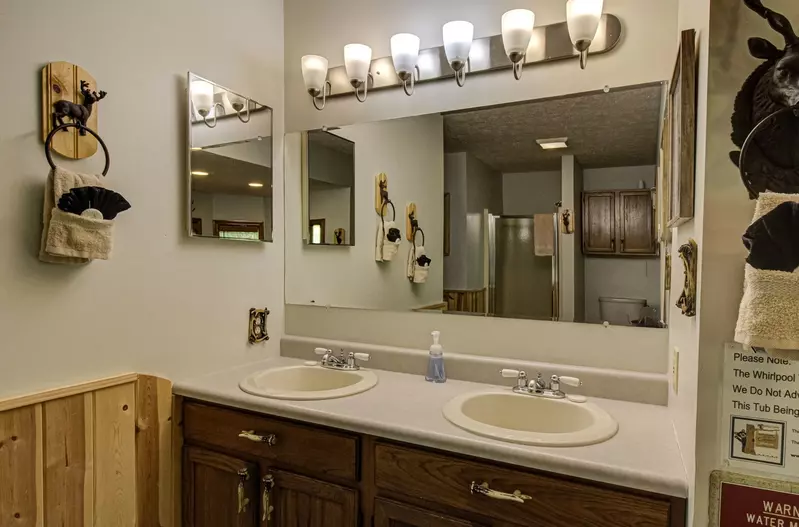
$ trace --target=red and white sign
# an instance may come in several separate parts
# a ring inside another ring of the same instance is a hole
[[[748,527],[753,526],[776,527],[799,527],[799,494],[794,494],[729,483],[721,483],[720,527]]]

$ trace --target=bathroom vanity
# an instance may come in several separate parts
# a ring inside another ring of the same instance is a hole
[[[619,420],[619,435],[603,443],[583,447],[553,448],[531,447],[482,438],[455,427],[442,416],[442,406],[455,396],[495,387],[460,381],[435,386],[414,375],[380,371],[376,388],[350,397],[319,401],[287,401],[257,397],[240,391],[238,382],[259,367],[252,365],[175,385],[175,393],[182,396],[183,472],[183,515],[184,527],[255,526],[305,526],[446,527],[469,526],[653,526],[674,527],[684,525],[687,485],[670,423],[661,423],[667,408],[608,400],[599,403]],[[280,357],[266,362],[259,369],[284,367],[303,362]]]

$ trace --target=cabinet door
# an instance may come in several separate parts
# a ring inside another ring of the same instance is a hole
[[[656,254],[656,250],[654,227],[654,219],[652,193],[648,190],[639,191],[619,191],[620,235],[620,253],[642,255]]]
[[[583,192],[583,210],[582,215],[583,237],[583,253],[588,254],[611,254],[616,252],[616,224],[615,219],[616,213],[615,192]]]
[[[378,498],[375,502],[375,512],[374,527],[477,527],[477,524],[468,521],[455,519],[422,509],[388,500]]]
[[[352,527],[358,524],[358,495],[357,491],[303,476],[276,470],[267,470],[262,479],[261,524],[266,527]]]
[[[256,527],[258,523],[257,516],[259,503],[257,491],[258,481],[258,470],[257,466],[232,457],[193,447],[187,447],[184,451],[183,483],[184,503],[184,527]]]

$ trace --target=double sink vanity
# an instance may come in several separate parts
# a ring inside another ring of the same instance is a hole
[[[184,441],[183,494],[184,525],[195,527],[237,526],[414,527],[502,526],[685,526],[686,477],[666,407],[569,395],[569,385],[580,385],[576,378],[527,379],[525,372],[504,370],[496,376],[515,379],[506,388],[451,379],[445,384],[427,383],[421,375],[365,369],[357,364],[369,358],[365,353],[336,356],[326,349],[321,363],[281,357],[177,384],[174,392],[182,397],[182,428]]]

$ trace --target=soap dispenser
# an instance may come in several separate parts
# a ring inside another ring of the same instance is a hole
[[[433,342],[429,351],[429,359],[426,377],[424,378],[429,382],[442,383],[446,382],[446,376],[443,353],[443,346],[439,344],[440,332],[438,331],[432,331]]]

